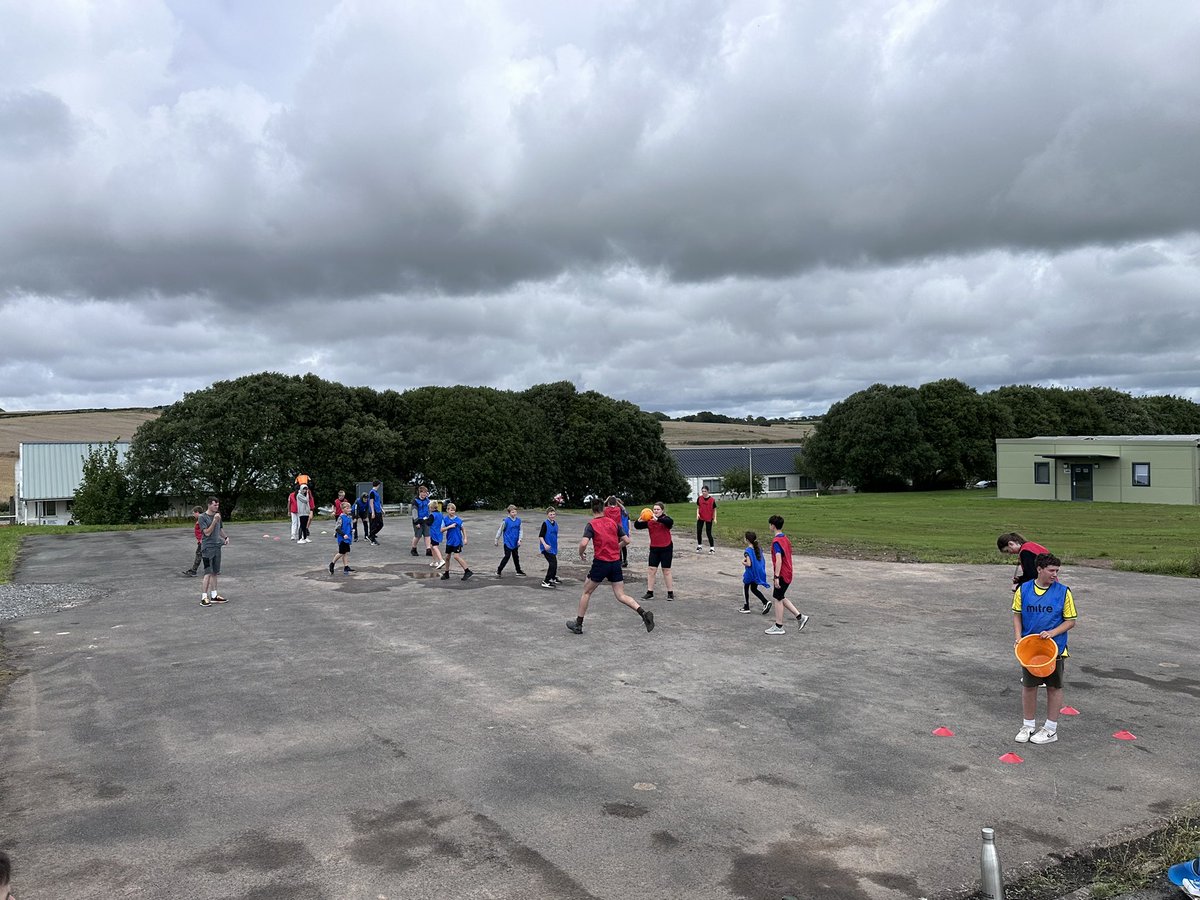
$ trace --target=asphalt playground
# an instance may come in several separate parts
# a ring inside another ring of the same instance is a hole
[[[328,521],[316,523],[312,545],[292,545],[285,524],[232,524],[220,588],[229,603],[203,609],[199,580],[179,576],[195,550],[190,529],[29,537],[15,581],[88,586],[91,599],[75,607],[2,625],[7,667],[21,672],[0,700],[0,839],[18,866],[14,890],[24,898],[508,898],[827,898],[853,900],[949,896],[978,885],[979,828],[993,825],[1006,871],[1047,864],[1060,854],[1148,826],[1200,798],[1197,716],[1200,602],[1195,581],[1072,567],[1062,571],[1079,604],[1064,699],[1079,715],[1060,717],[1060,742],[1042,747],[1012,743],[1020,721],[1020,684],[1012,649],[1008,566],[920,565],[798,558],[791,597],[812,618],[806,630],[768,638],[764,616],[741,614],[740,546],[696,556],[685,535],[677,546],[675,603],[658,586],[653,633],[600,587],[581,636],[568,633],[585,571],[571,546],[585,519],[563,515],[562,587],[539,588],[543,563],[526,540],[526,578],[496,578],[495,513],[467,516],[472,581],[440,581],[408,550],[407,523],[388,521],[378,549],[355,543],[352,576],[327,574],[334,546]],[[644,591],[645,536],[637,535],[629,593]]]

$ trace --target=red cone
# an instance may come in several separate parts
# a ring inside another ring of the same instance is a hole
[[[1000,762],[1008,764],[1018,764],[1023,762],[1024,760],[1014,752],[1009,752],[998,758]]]
[[[1060,712],[1062,715],[1075,716],[1080,714],[1078,710],[1069,706],[1065,706],[1061,708]]]
[[[931,733],[935,736],[946,737],[950,737],[954,736],[954,732],[946,727],[943,726],[936,729]]]
[[[1122,730],[1113,734],[1113,737],[1119,740],[1132,741],[1138,739],[1132,733],[1126,730]]]

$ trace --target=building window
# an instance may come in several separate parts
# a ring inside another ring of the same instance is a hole
[[[1050,484],[1050,462],[1034,462],[1034,484]]]
[[[1151,486],[1150,467],[1150,463],[1140,463],[1134,462],[1132,465],[1132,486]]]
[[[43,517],[52,517],[57,516],[57,501],[51,500],[43,501],[42,508],[42,513]]]
[[[817,486],[817,482],[812,476],[804,475],[799,475],[799,490],[816,490]]]
[[[787,489],[787,481],[786,476],[768,476],[768,492],[785,492]]]
[[[720,493],[723,489],[723,479],[719,478],[706,478],[702,480],[702,487],[707,488],[710,493]]]

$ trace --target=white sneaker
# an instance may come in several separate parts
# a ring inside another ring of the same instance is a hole
[[[776,624],[765,630],[764,634],[771,635],[781,635],[786,633],[784,628],[781,626]]]
[[[809,616],[805,614],[801,614],[798,621],[797,631],[803,630],[805,626],[809,620]]]
[[[1014,740],[1019,743],[1025,743],[1029,742],[1035,730],[1034,727],[1023,725],[1016,735]]]
[[[1036,744],[1045,744],[1052,743],[1057,741],[1057,731],[1052,732],[1047,731],[1044,727],[1040,729],[1029,738],[1030,742]]]
[[[701,545],[697,544],[695,553],[701,553],[702,549]]]
[[[715,547],[710,547],[708,552],[711,554],[715,554]]]
[[[446,565],[446,561],[447,560],[443,559],[433,564],[435,569],[440,569]]]

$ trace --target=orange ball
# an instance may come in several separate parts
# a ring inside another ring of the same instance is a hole
[[[639,516],[639,519],[644,522],[653,519],[653,513],[652,509],[648,508],[643,508]]]

